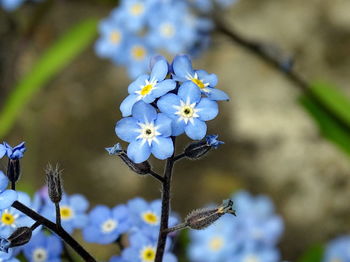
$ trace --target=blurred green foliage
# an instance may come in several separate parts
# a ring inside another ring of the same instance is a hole
[[[321,262],[323,257],[324,250],[324,246],[320,244],[317,244],[310,247],[310,248],[305,251],[305,252],[297,262]]]
[[[74,26],[61,36],[52,46],[48,48],[33,66],[31,70],[19,81],[7,99],[5,104],[0,113],[0,138],[4,137],[10,129],[23,108],[37,91],[46,85],[76,57],[88,47],[92,42],[97,34],[97,26],[98,20],[94,18],[90,18],[83,21]]]

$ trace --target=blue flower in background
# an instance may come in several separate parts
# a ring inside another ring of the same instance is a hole
[[[117,122],[115,129],[117,136],[123,140],[130,143],[127,149],[127,155],[134,163],[140,163],[148,159],[151,153],[158,159],[165,159],[169,157],[173,154],[174,148],[172,140],[170,137],[171,133],[171,119],[161,112],[159,115],[154,107],[142,101],[138,101],[133,107],[132,112],[132,117],[124,118]]]
[[[143,233],[142,230],[138,232],[130,235],[129,238],[130,246],[122,251],[122,255],[121,256],[123,260],[120,261],[131,262],[153,262],[155,258],[156,254],[156,240]],[[169,252],[169,245],[167,245],[165,249],[164,257],[163,258],[163,262],[176,262],[177,260],[175,256]],[[170,239],[166,242],[170,243]],[[113,261],[118,261],[117,259]]]
[[[226,8],[231,5],[235,4],[240,0],[215,0],[218,5],[222,8]]]
[[[8,183],[9,182],[8,179],[5,174],[1,171],[0,172],[0,211],[11,206],[13,202],[17,200],[17,192],[13,190],[7,189]]]
[[[123,117],[130,116],[132,112],[132,107],[136,102],[141,100],[147,103],[151,103],[157,98],[163,95],[172,90],[176,88],[176,82],[170,79],[165,79],[169,71],[168,64],[165,59],[160,59],[155,63],[153,67],[150,75],[142,75],[138,77],[135,81],[130,84],[128,88],[129,96],[125,98],[120,107]]]
[[[206,135],[207,127],[205,121],[214,119],[218,113],[218,106],[216,102],[206,98],[201,98],[201,92],[194,83],[190,81],[185,81],[180,87],[177,95],[173,94],[168,94],[162,97],[158,100],[157,105],[161,112],[165,113],[168,116],[173,119],[172,126],[173,128],[172,135],[177,136],[185,132],[190,139],[198,140],[202,139]]]
[[[130,229],[129,216],[129,211],[125,205],[119,205],[110,210],[107,206],[97,205],[89,214],[89,222],[83,230],[83,235],[84,239],[88,242],[92,242],[102,244],[108,244],[114,242],[121,234],[126,232]]]
[[[216,74],[209,74],[203,70],[193,70],[192,65],[190,58],[185,55],[179,55],[174,58],[172,67],[174,72],[174,79],[183,82],[190,81],[196,85],[202,93],[206,95],[209,99],[218,101],[223,100],[229,100],[228,95],[224,92],[218,89],[214,88],[217,84],[218,80]]]
[[[7,11],[13,11],[19,7],[21,5],[22,5],[25,0],[0,0],[0,6]]]
[[[229,260],[225,260],[228,262],[230,261],[241,262],[279,262],[280,260],[280,255],[279,251],[275,248],[267,247],[260,247],[262,248],[257,248],[253,249],[249,248],[245,248],[239,252],[238,252],[232,256]]]
[[[42,231],[32,237],[28,244],[23,247],[23,251],[25,256],[28,261],[33,262],[61,262],[61,256],[63,249],[63,247],[60,239],[54,235],[50,235],[44,234]]]
[[[10,145],[5,142],[2,143],[4,144],[0,144],[0,160],[5,154],[9,159],[16,160],[14,159],[19,159],[23,157],[25,150],[26,152],[25,142],[23,142],[18,145],[14,147],[11,147]]]
[[[86,214],[89,204],[85,197],[79,194],[75,194],[70,196],[64,194],[60,203],[60,210],[62,226],[68,233],[72,233],[75,229],[79,228],[83,228],[88,223],[88,218]],[[52,221],[56,221],[55,210],[55,206],[52,202],[48,200],[45,204],[41,211],[41,214],[48,219]]]
[[[347,236],[341,236],[329,242],[325,250],[323,261],[324,262],[335,262],[333,261],[340,262],[349,262],[350,260],[350,235],[345,235]]]

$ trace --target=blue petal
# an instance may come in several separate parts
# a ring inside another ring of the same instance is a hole
[[[88,216],[84,214],[76,214],[72,222],[70,222],[73,227],[76,228],[84,228],[88,223]]]
[[[193,125],[190,121],[186,126],[185,129],[187,136],[194,140],[201,140],[206,134],[207,128],[206,123],[198,119],[193,119]]]
[[[135,119],[131,117],[127,117],[129,118],[124,118],[117,122],[115,129],[115,131],[118,137],[123,140],[130,143],[130,142],[134,141],[139,134],[139,133],[137,130],[140,128]]]
[[[164,256],[164,262],[177,262],[177,259],[173,254],[169,253],[165,253]]]
[[[13,202],[17,200],[17,192],[13,190],[6,190],[0,194],[0,210],[3,209],[7,208],[11,206]]]
[[[182,135],[180,134],[184,133],[186,124],[185,123],[184,121],[180,120],[180,118],[179,118],[172,120],[172,135],[175,136]]]
[[[85,197],[79,194],[75,194],[71,196],[70,196],[69,200],[70,204],[74,210],[79,212],[83,212],[87,210],[89,206],[89,203]]]
[[[156,121],[155,122],[155,126],[159,127],[158,128],[157,131],[161,133],[161,136],[166,137],[167,137],[171,136],[172,130],[172,119],[166,116],[167,115],[163,113],[159,113]]]
[[[174,108],[174,106],[179,106],[180,104],[180,99],[177,95],[170,93],[172,94],[168,94],[162,97],[158,100],[157,105],[160,111],[166,114],[171,117],[175,117],[175,112],[177,112],[177,109]]]
[[[98,242],[97,236],[99,236],[101,232],[100,231],[96,226],[88,226],[84,228],[82,234],[83,232],[83,237],[85,241],[89,242],[94,243]]]
[[[141,122],[146,123],[150,123],[154,120],[156,119],[157,115],[156,109],[152,106],[142,101],[138,101],[134,106],[132,110],[132,115],[133,117]]]
[[[215,88],[208,88],[209,92],[207,92],[205,93],[209,99],[217,101],[228,101],[230,99],[228,95],[223,91]]]
[[[97,205],[94,209],[93,208],[89,214],[89,217],[90,223],[95,225],[99,225],[111,217],[111,213],[110,209],[106,206],[102,205]]]
[[[202,98],[198,105],[196,107],[199,111],[198,110],[199,119],[205,121],[211,120],[215,118],[217,116],[218,112],[218,104],[214,101],[211,100],[207,98]]]
[[[0,159],[3,158],[3,157],[6,153],[7,151],[5,146],[1,144],[0,145]]]
[[[208,74],[206,71],[202,70],[198,70],[194,72],[196,72],[198,76],[198,79],[203,80],[204,83],[209,83],[210,88],[211,87],[215,87],[217,85],[218,81],[218,79],[216,75],[214,74]]]
[[[122,102],[120,106],[120,111],[122,112],[122,116],[125,117],[130,116],[132,113],[132,109],[135,103],[137,102],[139,95],[135,94],[130,94],[132,95],[127,96]]]
[[[152,95],[156,98],[160,97],[164,95],[170,91],[175,89],[176,87],[176,83],[174,80],[170,79],[167,79],[161,82],[157,83],[156,87],[153,91],[152,89]]]
[[[184,102],[197,103],[200,101],[201,96],[201,92],[197,85],[195,84],[191,81],[185,81],[180,87],[178,93],[178,95]]]
[[[152,154],[157,158],[163,160],[168,158],[173,154],[174,150],[173,142],[171,138],[157,137],[157,140],[159,141],[154,141],[152,144]]]
[[[144,87],[146,80],[149,80],[149,75],[145,74],[144,74],[140,76],[133,82],[128,86],[128,90],[129,94],[133,94],[136,91],[140,90],[143,85]]]
[[[175,74],[178,78],[182,78],[182,82],[183,81],[187,80],[189,75],[192,76],[194,75],[194,70],[193,72],[192,64],[190,58],[186,55],[179,55],[174,58],[174,59],[172,67]]]
[[[8,184],[8,179],[6,175],[1,171],[0,172],[0,192],[4,191],[7,188]]]
[[[148,207],[148,205],[146,201],[143,199],[138,197],[128,201],[128,205],[127,203],[129,209],[134,212],[137,213],[145,211]]]
[[[162,59],[158,61],[154,64],[150,77],[151,80],[156,79],[154,80],[160,81],[164,80],[167,75],[169,71],[168,64],[166,60]]]
[[[118,220],[120,219],[127,218],[129,210],[128,209],[126,205],[119,205],[115,207],[112,210],[112,214],[114,218]]]
[[[143,143],[141,139],[140,140],[136,140],[130,143],[127,150],[127,154],[130,159],[135,163],[139,163],[143,162],[148,159],[151,153],[151,149],[147,142]]]

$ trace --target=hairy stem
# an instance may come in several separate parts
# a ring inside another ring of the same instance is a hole
[[[12,205],[12,206],[37,222],[41,223],[44,226],[56,234],[77,253],[80,257],[84,259],[84,261],[91,262],[96,262],[96,261],[84,248],[61,227],[57,227],[57,225],[26,206],[20,202],[19,201],[15,201]]]

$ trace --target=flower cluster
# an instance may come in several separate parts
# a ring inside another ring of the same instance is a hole
[[[171,54],[200,52],[200,50],[208,46],[210,38],[209,34],[213,27],[212,21],[207,17],[199,16],[197,10],[204,10],[208,12],[213,9],[213,0],[196,0],[192,1],[182,0],[121,0],[119,6],[112,11],[109,17],[101,21],[99,29],[100,33],[100,37],[96,43],[96,52],[100,57],[109,58],[116,64],[126,66],[130,77],[134,78],[147,71],[148,62],[151,57],[162,49]],[[231,3],[236,2],[233,0],[214,0],[219,7],[226,7]]]
[[[240,262],[253,261],[278,262],[280,258],[276,245],[283,231],[283,222],[281,218],[274,213],[274,208],[272,203],[266,196],[260,196],[254,197],[246,192],[242,191],[232,195],[237,215],[236,219],[232,219],[229,215],[225,215],[212,226],[200,231],[190,231],[191,242],[188,252],[191,261],[199,262],[226,262],[235,261]]]
[[[332,262],[336,261],[343,262],[349,262],[350,260],[350,237],[349,235],[345,235],[343,236],[337,237],[337,238],[329,242],[326,248],[325,253],[323,258],[323,262]]]
[[[218,113],[218,106],[217,101],[230,99],[225,92],[215,88],[217,84],[217,78],[215,74],[209,74],[203,70],[193,70],[190,58],[184,55],[175,56],[173,63],[169,66],[166,60],[162,57],[155,58],[153,64],[150,75],[144,74],[140,76],[128,86],[128,95],[121,104],[120,109],[124,118],[117,122],[115,129],[117,136],[121,139],[129,143],[127,150],[127,155],[133,162],[138,163],[146,161],[152,153],[158,159],[167,159],[174,153],[174,147],[172,137],[178,136],[184,133],[190,138],[196,140],[201,140],[206,136],[207,126],[205,122],[214,119]]]

